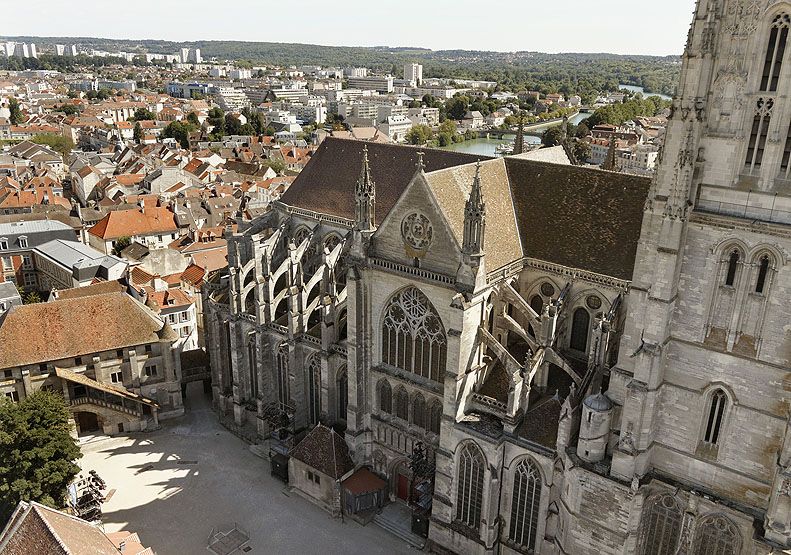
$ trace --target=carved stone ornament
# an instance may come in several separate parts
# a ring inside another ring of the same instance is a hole
[[[402,236],[404,241],[415,250],[422,251],[427,250],[431,243],[433,238],[433,228],[426,215],[415,212],[409,214],[403,219],[401,227]]]

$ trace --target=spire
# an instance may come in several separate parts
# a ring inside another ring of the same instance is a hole
[[[617,171],[616,156],[616,146],[617,140],[616,135],[617,134],[613,133],[609,140],[609,144],[607,153],[605,159],[604,163],[602,165],[602,169],[612,171]]]
[[[464,232],[463,235],[463,252],[468,255],[477,256],[483,256],[485,223],[485,203],[483,198],[480,174],[480,160],[476,164],[475,175],[470,194],[465,206]]]
[[[375,228],[374,209],[375,203],[375,185],[370,174],[367,144],[363,149],[363,165],[360,177],[357,182],[355,194],[356,209],[355,214],[357,227],[362,231],[373,231]]]
[[[423,158],[424,154],[422,151],[418,151],[417,171],[420,172],[425,170],[425,166]]]

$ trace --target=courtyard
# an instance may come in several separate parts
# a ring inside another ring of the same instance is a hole
[[[210,536],[238,527],[249,535],[249,549],[236,553],[344,553],[391,554],[412,552],[409,546],[372,523],[364,527],[348,519],[335,519],[289,490],[288,486],[271,476],[269,463],[250,452],[248,445],[222,427],[211,410],[210,401],[203,393],[200,382],[189,386],[185,417],[163,423],[162,428],[156,432],[131,434],[127,436],[83,438],[81,466],[84,471],[96,470],[106,483],[108,500],[103,504],[105,533],[125,530],[137,532],[145,545],[162,555],[210,553],[207,549]]]

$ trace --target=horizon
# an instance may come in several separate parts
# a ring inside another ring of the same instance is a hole
[[[480,18],[468,17],[473,9],[482,10],[481,6],[471,0],[458,0],[453,7],[413,2],[383,4],[369,10],[370,4],[361,0],[351,0],[343,10],[328,11],[325,6],[309,1],[301,6],[299,15],[300,27],[267,25],[269,9],[251,0],[243,0],[232,13],[244,15],[231,21],[235,28],[217,28],[217,19],[205,16],[217,7],[206,0],[180,1],[164,4],[150,0],[140,0],[131,7],[123,5],[111,11],[94,9],[93,2],[76,2],[82,16],[74,18],[74,3],[68,5],[50,0],[33,0],[13,7],[14,14],[0,23],[0,37],[14,37],[185,42],[254,42],[344,47],[407,49],[412,48],[436,51],[460,50],[504,53],[533,52],[552,54],[610,54],[628,56],[681,56],[696,0],[669,0],[661,11],[647,15],[623,8],[624,0],[602,0],[595,12],[582,0],[566,0],[564,9],[536,15],[533,5],[514,6],[501,0],[492,1],[485,7],[493,26],[480,23]],[[120,30],[123,37],[101,32],[109,28]],[[409,6],[420,8],[420,19],[411,19],[415,12]],[[649,23],[653,37],[647,42],[645,27]],[[139,33],[122,31],[130,28],[147,30]],[[356,19],[351,23],[346,15],[353,12]],[[382,29],[382,17],[386,17],[386,29]],[[92,36],[87,29],[100,31]],[[40,13],[48,13],[44,21]],[[261,27],[259,17],[266,23]]]

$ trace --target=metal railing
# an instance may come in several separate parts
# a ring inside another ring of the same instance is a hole
[[[786,224],[791,223],[791,211],[778,209],[774,207],[774,201],[772,208],[768,208],[756,206],[752,206],[747,203],[741,204],[700,199],[697,203],[695,209],[699,212],[733,216],[764,222],[777,223],[782,223]]]

